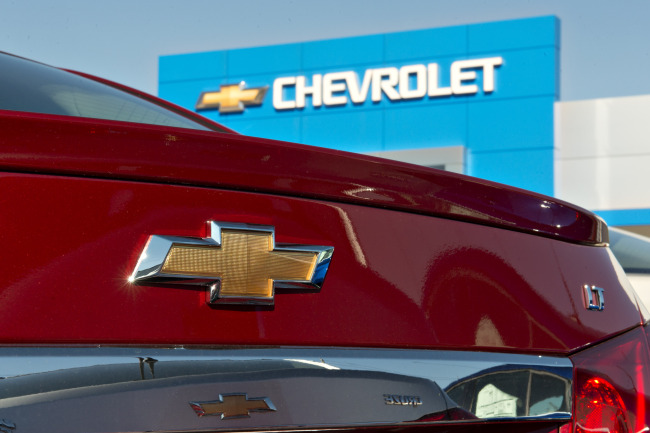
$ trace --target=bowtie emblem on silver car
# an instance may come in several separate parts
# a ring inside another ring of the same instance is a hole
[[[243,418],[250,417],[250,412],[272,412],[277,410],[269,398],[264,397],[254,398],[248,398],[247,394],[243,393],[234,393],[232,394],[220,394],[218,399],[213,401],[209,401],[191,402],[189,403],[199,417],[208,415],[215,416],[219,416],[223,419]]]

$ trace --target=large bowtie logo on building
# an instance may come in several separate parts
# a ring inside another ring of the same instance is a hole
[[[213,109],[218,109],[220,113],[242,113],[247,106],[257,106],[261,105],[270,86],[265,86],[245,89],[245,82],[237,84],[222,85],[218,91],[207,91],[201,93],[195,107],[197,111]]]

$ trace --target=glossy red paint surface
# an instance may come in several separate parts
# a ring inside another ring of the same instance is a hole
[[[580,245],[481,225],[372,207],[263,194],[194,187],[62,176],[4,173],[0,175],[0,218],[3,271],[0,275],[0,343],[179,344],[361,346],[504,350],[522,352],[569,352],[638,325],[641,319],[633,298],[620,283],[606,248]],[[205,236],[205,220],[274,225],[277,242],[335,246],[334,257],[322,291],[278,291],[274,307],[207,306],[203,288],[177,286],[133,285],[126,282],[149,235]],[[582,285],[595,284],[611,292],[605,312],[585,310]]]
[[[59,116],[0,111],[0,126],[3,132],[0,142],[0,169],[7,171],[46,173],[192,185],[278,194],[385,208],[486,224],[573,242],[597,244],[608,241],[605,224],[593,214],[558,200],[474,178],[368,157],[330,150],[235,135]]]

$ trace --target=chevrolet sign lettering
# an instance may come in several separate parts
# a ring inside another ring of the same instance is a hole
[[[440,69],[438,63],[407,65],[400,68],[389,67],[366,70],[361,83],[356,72],[350,71],[311,75],[311,84],[307,85],[307,76],[290,76],[275,79],[273,86],[273,107],[278,110],[288,110],[304,108],[306,104],[306,97],[310,96],[314,107],[324,106],[344,105],[351,101],[356,104],[364,103],[369,95],[373,102],[380,102],[383,94],[391,101],[422,98],[426,96],[433,98],[442,96],[476,94],[479,90],[477,70],[482,70],[482,88],[485,93],[493,92],[495,88],[495,68],[503,63],[502,57],[487,58],[455,61],[450,65],[450,87],[439,87]],[[293,88],[294,99],[288,99],[285,89]]]
[[[150,237],[129,280],[135,283],[169,283],[203,285],[210,286],[207,303],[273,304],[275,288],[302,288],[321,289],[333,251],[333,247],[289,244],[275,244],[273,227],[208,221],[210,235],[206,238],[180,237],[156,235]]]

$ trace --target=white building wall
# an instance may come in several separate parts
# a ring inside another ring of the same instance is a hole
[[[555,103],[555,194],[558,198],[574,203],[591,210],[625,210],[650,208],[650,95],[565,102]]]

